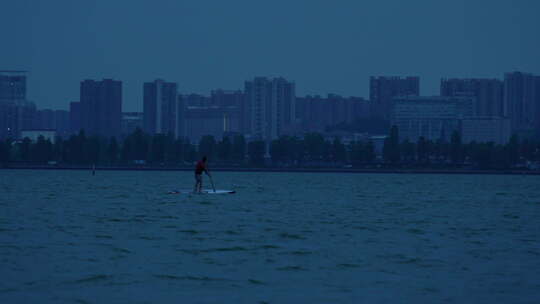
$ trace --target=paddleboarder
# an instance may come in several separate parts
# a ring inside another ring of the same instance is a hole
[[[202,193],[202,173],[204,172],[208,175],[211,180],[212,178],[208,170],[207,163],[207,157],[203,155],[202,159],[197,162],[195,168],[195,181],[196,181],[194,189],[194,193]]]

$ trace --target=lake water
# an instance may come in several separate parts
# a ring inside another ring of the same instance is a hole
[[[190,172],[97,172],[94,177],[87,171],[50,171],[0,170],[0,303],[461,303],[540,303],[540,176],[466,175],[335,174],[323,173],[244,173],[214,172],[216,188],[237,190],[234,195],[168,195],[169,190],[192,187],[194,179]]]

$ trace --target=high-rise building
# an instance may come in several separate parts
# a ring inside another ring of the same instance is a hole
[[[144,131],[150,134],[172,134],[176,137],[178,137],[178,119],[177,115],[178,97],[177,84],[158,79],[156,81],[144,83],[144,94],[143,121]]]
[[[428,140],[448,140],[454,131],[460,131],[460,120],[474,116],[475,102],[474,97],[446,97],[435,96],[431,97],[400,97],[393,100],[391,120],[391,124],[398,127],[400,140],[408,140],[415,143],[421,136]]]
[[[535,133],[540,133],[540,100],[539,77],[528,73],[517,72],[505,73],[504,90],[504,112],[506,116],[510,118],[512,127],[512,132],[527,136],[533,135]]]
[[[0,73],[0,101],[21,101],[26,100],[26,71],[18,71],[2,70]]]
[[[370,102],[372,107],[371,112],[372,117],[383,118],[381,119],[390,120],[390,113],[392,106],[392,100],[397,97],[412,96],[419,96],[420,92],[420,82],[419,77],[405,77],[405,78],[394,76],[388,77],[370,77]]]
[[[536,95],[536,120],[536,138],[539,139],[540,139],[540,76],[536,76],[536,83],[535,87]]]
[[[26,99],[26,71],[16,71],[6,70],[0,72],[0,139],[7,138],[15,139],[20,138],[21,130],[32,128],[36,108],[34,103],[30,102]]]
[[[296,116],[300,123],[302,130],[309,132],[323,132],[325,128],[331,124],[329,105],[327,98],[317,95],[312,96],[308,95],[304,97],[297,97],[296,102]]]
[[[81,103],[79,102],[70,102],[69,121],[69,132],[72,134],[78,134],[82,127],[81,105]]]
[[[478,116],[503,117],[504,85],[503,81],[496,79],[441,79],[440,90],[441,96],[455,97],[464,96],[471,96],[476,98],[476,107],[475,111]]]
[[[249,132],[253,138],[269,141],[278,137],[283,134],[287,127],[295,123],[295,109],[296,99],[294,82],[290,82],[282,78],[277,78],[269,79],[265,77],[257,77],[250,81],[246,81],[244,91],[246,99],[246,104],[249,108],[250,118]]]
[[[88,80],[81,81],[80,94],[82,125],[81,126],[85,131],[87,135],[96,135],[106,137],[119,137],[121,130],[122,96],[122,82],[109,79],[103,79],[102,81]]]
[[[182,97],[184,96],[180,94],[178,95],[177,106],[177,133],[176,133],[178,138],[185,139],[187,135],[186,132],[186,121],[185,116],[187,104],[186,106],[186,100]]]

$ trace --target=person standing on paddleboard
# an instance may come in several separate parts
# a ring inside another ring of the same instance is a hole
[[[200,160],[196,163],[195,172],[195,179],[196,181],[194,189],[194,193],[202,193],[202,173],[205,172],[211,179],[211,176],[208,170],[207,163],[207,157],[203,156],[201,160]]]

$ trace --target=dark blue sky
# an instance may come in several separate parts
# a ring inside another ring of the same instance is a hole
[[[472,0],[439,1],[435,0],[320,1],[316,0],[168,1],[111,1],[107,0],[81,1],[64,0],[40,1],[17,0],[0,3],[0,69],[29,69],[29,97],[41,108],[68,108],[68,102],[79,98],[79,82],[83,79],[115,78],[124,81],[124,110],[142,110],[142,83],[159,77],[179,83],[180,92],[208,93],[213,88],[235,89],[243,87],[243,81],[254,76],[283,76],[297,82],[297,95],[333,93],[369,97],[368,81],[369,75],[420,75],[422,94],[437,94],[440,77],[503,77],[503,72],[519,70],[540,74],[540,1]]]

